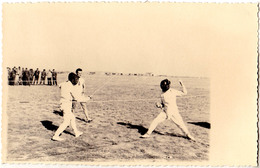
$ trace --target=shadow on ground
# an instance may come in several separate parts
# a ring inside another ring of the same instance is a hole
[[[55,125],[51,122],[53,121],[45,120],[40,122],[42,123],[42,125],[47,129],[51,131],[56,131],[58,128],[59,127]],[[74,136],[75,135],[65,130],[63,133],[69,134]]]
[[[144,134],[149,130],[141,125],[134,125],[130,123],[118,122],[117,123],[117,124],[125,126],[130,129],[136,129],[139,131],[137,132],[141,134],[142,135]]]
[[[210,129],[211,125],[210,127],[210,123],[206,122],[189,122],[187,123],[192,124],[200,126],[205,128]]]
[[[117,124],[125,126],[130,129],[136,129],[139,131],[137,132],[141,134],[142,135],[144,134],[149,130],[141,125],[134,125],[130,123],[118,122],[117,123]],[[161,133],[157,131],[153,131],[153,135],[154,133],[156,134],[169,136],[174,137],[178,137],[188,139],[186,136],[172,133],[165,132],[167,133]]]
[[[58,111],[54,110],[53,113],[57,115],[63,116],[63,112],[62,111]]]

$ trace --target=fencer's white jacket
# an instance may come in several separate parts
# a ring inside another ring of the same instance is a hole
[[[89,100],[91,98],[87,97],[86,97],[79,92],[77,87],[74,87],[70,81],[65,81],[67,82],[64,82],[60,84],[59,83],[59,87],[61,90],[61,94],[60,103],[66,103],[70,102],[71,104],[72,100],[75,100],[79,102],[85,102]]]
[[[177,95],[178,96],[186,95],[182,92],[174,89],[170,89],[167,91],[162,93],[161,96],[161,102],[163,106],[163,111],[167,113],[169,115],[173,115],[174,113],[178,113],[178,109],[176,99]]]
[[[76,99],[77,98],[73,99],[79,101],[79,99],[83,99],[83,101],[85,96],[83,95],[84,91],[84,84],[85,82],[83,78],[79,78],[79,80],[77,84],[73,86],[73,91],[74,89],[73,94],[78,98]]]
[[[73,86],[76,87],[80,87],[78,89],[80,90],[78,91],[84,92],[84,89],[83,85],[85,84],[85,80],[83,78],[79,78],[79,80],[77,84],[78,85]]]

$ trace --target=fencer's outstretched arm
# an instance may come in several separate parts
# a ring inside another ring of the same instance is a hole
[[[182,87],[183,91],[182,90],[183,94],[183,95],[187,95],[187,90],[185,86],[182,81],[183,80],[179,80],[179,82]]]
[[[84,96],[84,95],[73,92],[71,92],[71,95],[73,99],[74,100],[78,102],[79,102],[83,103],[88,101],[93,98],[91,97],[93,96],[87,96],[89,97]]]

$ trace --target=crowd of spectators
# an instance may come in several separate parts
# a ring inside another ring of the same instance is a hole
[[[28,85],[26,86],[35,85],[46,85],[46,84],[50,86],[55,85],[57,85],[57,71],[56,73],[55,69],[46,71],[44,68],[43,71],[41,71],[37,68],[36,70],[26,68],[22,68],[19,66],[18,68],[14,67],[13,68],[7,67],[8,75],[8,84],[11,85]]]

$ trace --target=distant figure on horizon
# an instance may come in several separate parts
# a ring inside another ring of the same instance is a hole
[[[28,70],[26,67],[23,72],[23,78],[22,76],[23,84],[23,85],[27,86],[25,85],[30,85],[29,79],[30,75]]]
[[[22,85],[22,75],[23,71],[19,65],[18,69],[19,81],[18,80],[19,85]]]
[[[35,72],[34,73],[34,79],[33,84],[38,85],[40,72],[38,68],[37,68]]]
[[[9,68],[9,85],[14,85],[15,83],[16,72],[15,68],[11,68],[13,69]]]
[[[47,73],[47,77],[48,85],[50,85],[51,87],[52,83],[52,72],[49,68],[49,71]]]
[[[34,77],[34,73],[33,69],[30,69],[29,72],[29,83],[30,85],[33,84],[35,78]]]
[[[43,69],[43,71],[41,73],[41,77],[40,84],[41,84],[45,85],[46,75],[47,75],[45,69]]]
[[[157,126],[160,123],[168,119],[172,120],[181,130],[185,135],[188,139],[195,141],[195,138],[191,136],[191,135],[184,123],[182,118],[179,112],[176,101],[176,96],[180,96],[185,95],[187,94],[187,90],[182,81],[179,81],[179,82],[183,89],[183,91],[179,91],[174,89],[170,89],[170,85],[171,83],[168,79],[164,79],[166,80],[161,81],[160,86],[162,90],[161,98],[161,102],[156,104],[157,107],[162,109],[162,110],[159,114],[152,122],[146,134],[142,135],[141,138],[148,138]]]
[[[53,85],[56,85],[57,87],[57,71],[56,73],[54,68],[52,72],[52,77]]]
[[[11,68],[9,67],[7,67],[8,79],[8,85],[11,85]]]
[[[15,85],[19,85],[19,75],[18,68],[14,67],[14,75],[15,73],[14,83]]]
[[[76,93],[78,97],[84,97],[85,91],[85,80],[81,77],[82,75],[82,70],[83,69],[79,68],[76,70],[76,74],[79,78],[79,80],[77,84],[77,85],[74,86],[75,88]],[[88,112],[86,106],[86,102],[80,102],[78,101],[80,104],[86,117],[86,122],[90,122],[93,120],[89,117]],[[77,101],[73,101],[72,109],[74,110],[76,107],[76,105]]]

